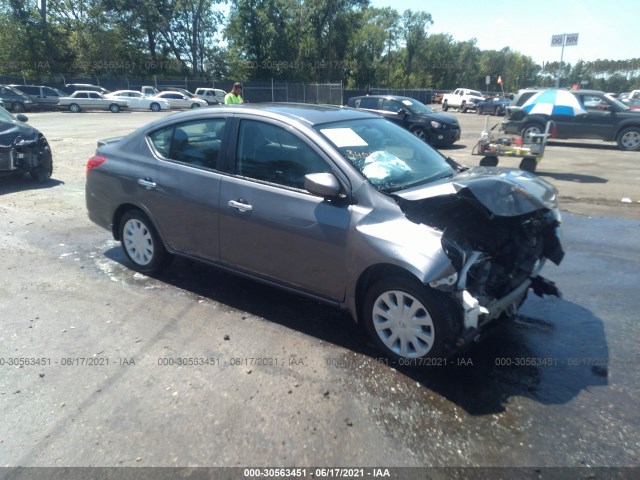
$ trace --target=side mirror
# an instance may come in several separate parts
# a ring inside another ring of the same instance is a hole
[[[397,114],[400,115],[408,115],[408,111],[406,109],[402,108],[398,110]]]
[[[305,175],[304,188],[312,194],[326,198],[335,198],[339,197],[341,190],[340,184],[335,176],[331,173],[314,173]]]

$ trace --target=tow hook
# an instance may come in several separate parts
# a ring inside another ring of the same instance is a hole
[[[537,296],[542,297],[545,295],[552,295],[562,299],[562,294],[557,287],[555,283],[541,276],[537,276],[532,278],[530,287],[531,287]]]

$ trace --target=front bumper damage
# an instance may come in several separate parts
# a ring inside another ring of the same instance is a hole
[[[531,174],[513,170],[474,168],[455,176],[449,184],[405,193],[396,198],[407,219],[434,227],[442,232],[442,247],[449,258],[453,268],[446,277],[428,280],[428,286],[449,293],[461,310],[461,332],[455,346],[456,351],[477,339],[487,325],[498,318],[514,316],[531,288],[538,295],[560,295],[559,288],[539,275],[547,259],[558,265],[564,256],[559,233],[561,219],[556,204],[556,190],[549,184]]]

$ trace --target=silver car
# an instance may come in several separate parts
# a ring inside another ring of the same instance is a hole
[[[100,141],[97,151],[87,164],[86,200],[90,219],[118,238],[133,268],[148,275],[163,269],[174,255],[192,258],[318,299],[348,311],[365,329],[383,353],[400,364],[432,365],[472,343],[492,320],[513,316],[531,287],[538,295],[559,293],[553,284],[538,275],[547,258],[558,264],[564,255],[558,234],[560,220],[554,187],[534,175],[518,170],[479,167],[467,169],[446,158],[406,130],[374,114],[337,107],[285,104],[232,106],[184,112],[159,119],[124,137]]]

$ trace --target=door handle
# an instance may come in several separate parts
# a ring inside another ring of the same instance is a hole
[[[146,188],[147,189],[153,189],[157,187],[156,183],[149,179],[138,179],[137,182],[140,185]]]
[[[229,201],[228,204],[231,208],[237,209],[238,211],[242,213],[250,211],[254,208],[250,205],[246,203],[243,202],[245,201],[241,199],[237,201],[233,200]]]

